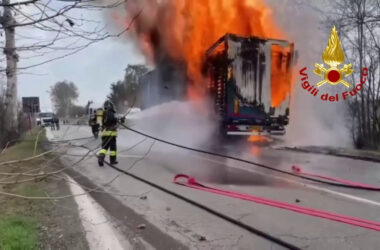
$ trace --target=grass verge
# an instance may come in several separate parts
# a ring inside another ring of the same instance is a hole
[[[0,220],[0,249],[5,250],[31,250],[38,249],[38,225],[36,221],[32,219],[19,216],[14,216],[12,217],[5,217]]]
[[[43,211],[46,209],[46,204],[36,201],[17,198],[5,195],[0,195],[0,227],[0,250],[28,250],[41,249],[39,229]],[[46,139],[44,132],[39,129],[37,129],[27,133],[22,141],[7,149],[0,155],[0,162],[18,160],[33,156],[34,153],[38,154],[43,151],[42,144]],[[2,175],[0,177],[0,191],[7,193],[17,194],[27,196],[45,196],[43,184],[33,181],[22,183],[17,183],[17,177],[13,177]],[[42,164],[47,158],[41,158],[34,160],[17,164],[7,165],[0,165],[0,173],[8,173],[25,172]]]
[[[81,224],[81,220],[79,215],[77,206],[73,198],[63,199],[55,199],[54,197],[66,196],[71,194],[70,190],[65,180],[56,176],[43,177],[39,176],[37,177],[22,175],[20,173],[36,174],[53,172],[61,169],[65,166],[61,163],[58,153],[51,153],[31,160],[13,163],[14,164],[1,164],[9,161],[25,159],[35,155],[38,155],[48,150],[45,130],[38,129],[27,133],[22,141],[7,149],[0,154],[0,250],[25,250],[54,249],[69,250],[73,249],[80,250],[88,250],[86,236]],[[36,197],[41,197],[45,199],[36,199]],[[20,198],[20,196],[29,198]]]

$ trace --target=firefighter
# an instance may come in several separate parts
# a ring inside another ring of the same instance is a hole
[[[95,138],[98,138],[99,128],[98,117],[97,110],[94,110],[93,114],[90,115],[89,124],[91,126],[92,132]]]
[[[54,119],[52,119],[50,124],[50,128],[53,132],[55,130],[55,126]]]
[[[56,129],[56,130],[60,130],[60,127],[58,115],[57,117],[55,114],[54,119],[53,121]]]
[[[117,145],[116,141],[117,135],[117,128],[118,120],[115,114],[116,113],[112,102],[107,100],[103,106],[102,114],[98,116],[101,120],[102,132],[102,149],[100,152],[98,159],[99,166],[103,166],[105,157],[109,148],[110,151],[110,163],[113,165],[118,163],[116,159],[117,153]]]

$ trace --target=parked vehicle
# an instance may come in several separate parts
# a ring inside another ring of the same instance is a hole
[[[50,112],[41,112],[43,113],[39,113],[37,120],[36,118],[37,124],[38,126],[45,127],[49,127],[53,124],[54,120],[54,113]]]

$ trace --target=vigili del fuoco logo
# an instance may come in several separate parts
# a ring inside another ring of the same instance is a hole
[[[318,97],[323,101],[338,102],[341,100],[346,100],[350,97],[356,96],[358,92],[362,90],[367,79],[368,71],[367,67],[362,69],[362,76],[359,84],[357,84],[353,87],[345,78],[349,76],[354,72],[352,64],[344,64],[342,68],[339,66],[345,62],[345,57],[341,42],[338,35],[338,32],[335,26],[332,29],[328,44],[322,56],[323,62],[330,67],[327,67],[323,64],[316,63],[315,66],[314,73],[323,79],[315,85],[310,84],[308,80],[307,66],[300,70],[303,89],[307,91],[313,96]],[[324,93],[320,92],[320,86],[329,85],[333,86],[342,85],[348,89],[340,94],[329,94],[328,92]]]

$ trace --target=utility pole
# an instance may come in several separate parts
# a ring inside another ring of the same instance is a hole
[[[17,81],[17,71],[18,55],[16,51],[15,38],[15,27],[16,21],[12,13],[10,4],[10,0],[2,0],[3,8],[3,13],[0,17],[0,24],[3,28],[5,35],[5,44],[4,53],[6,57],[6,72],[7,84],[5,100],[5,117],[7,117],[4,122],[4,126],[5,132],[17,132],[18,128],[18,116]]]
[[[93,105],[93,101],[92,100],[88,101],[88,102],[85,108],[86,109],[85,113],[86,111],[86,114],[91,115],[92,113],[92,109],[90,107],[92,103]]]

